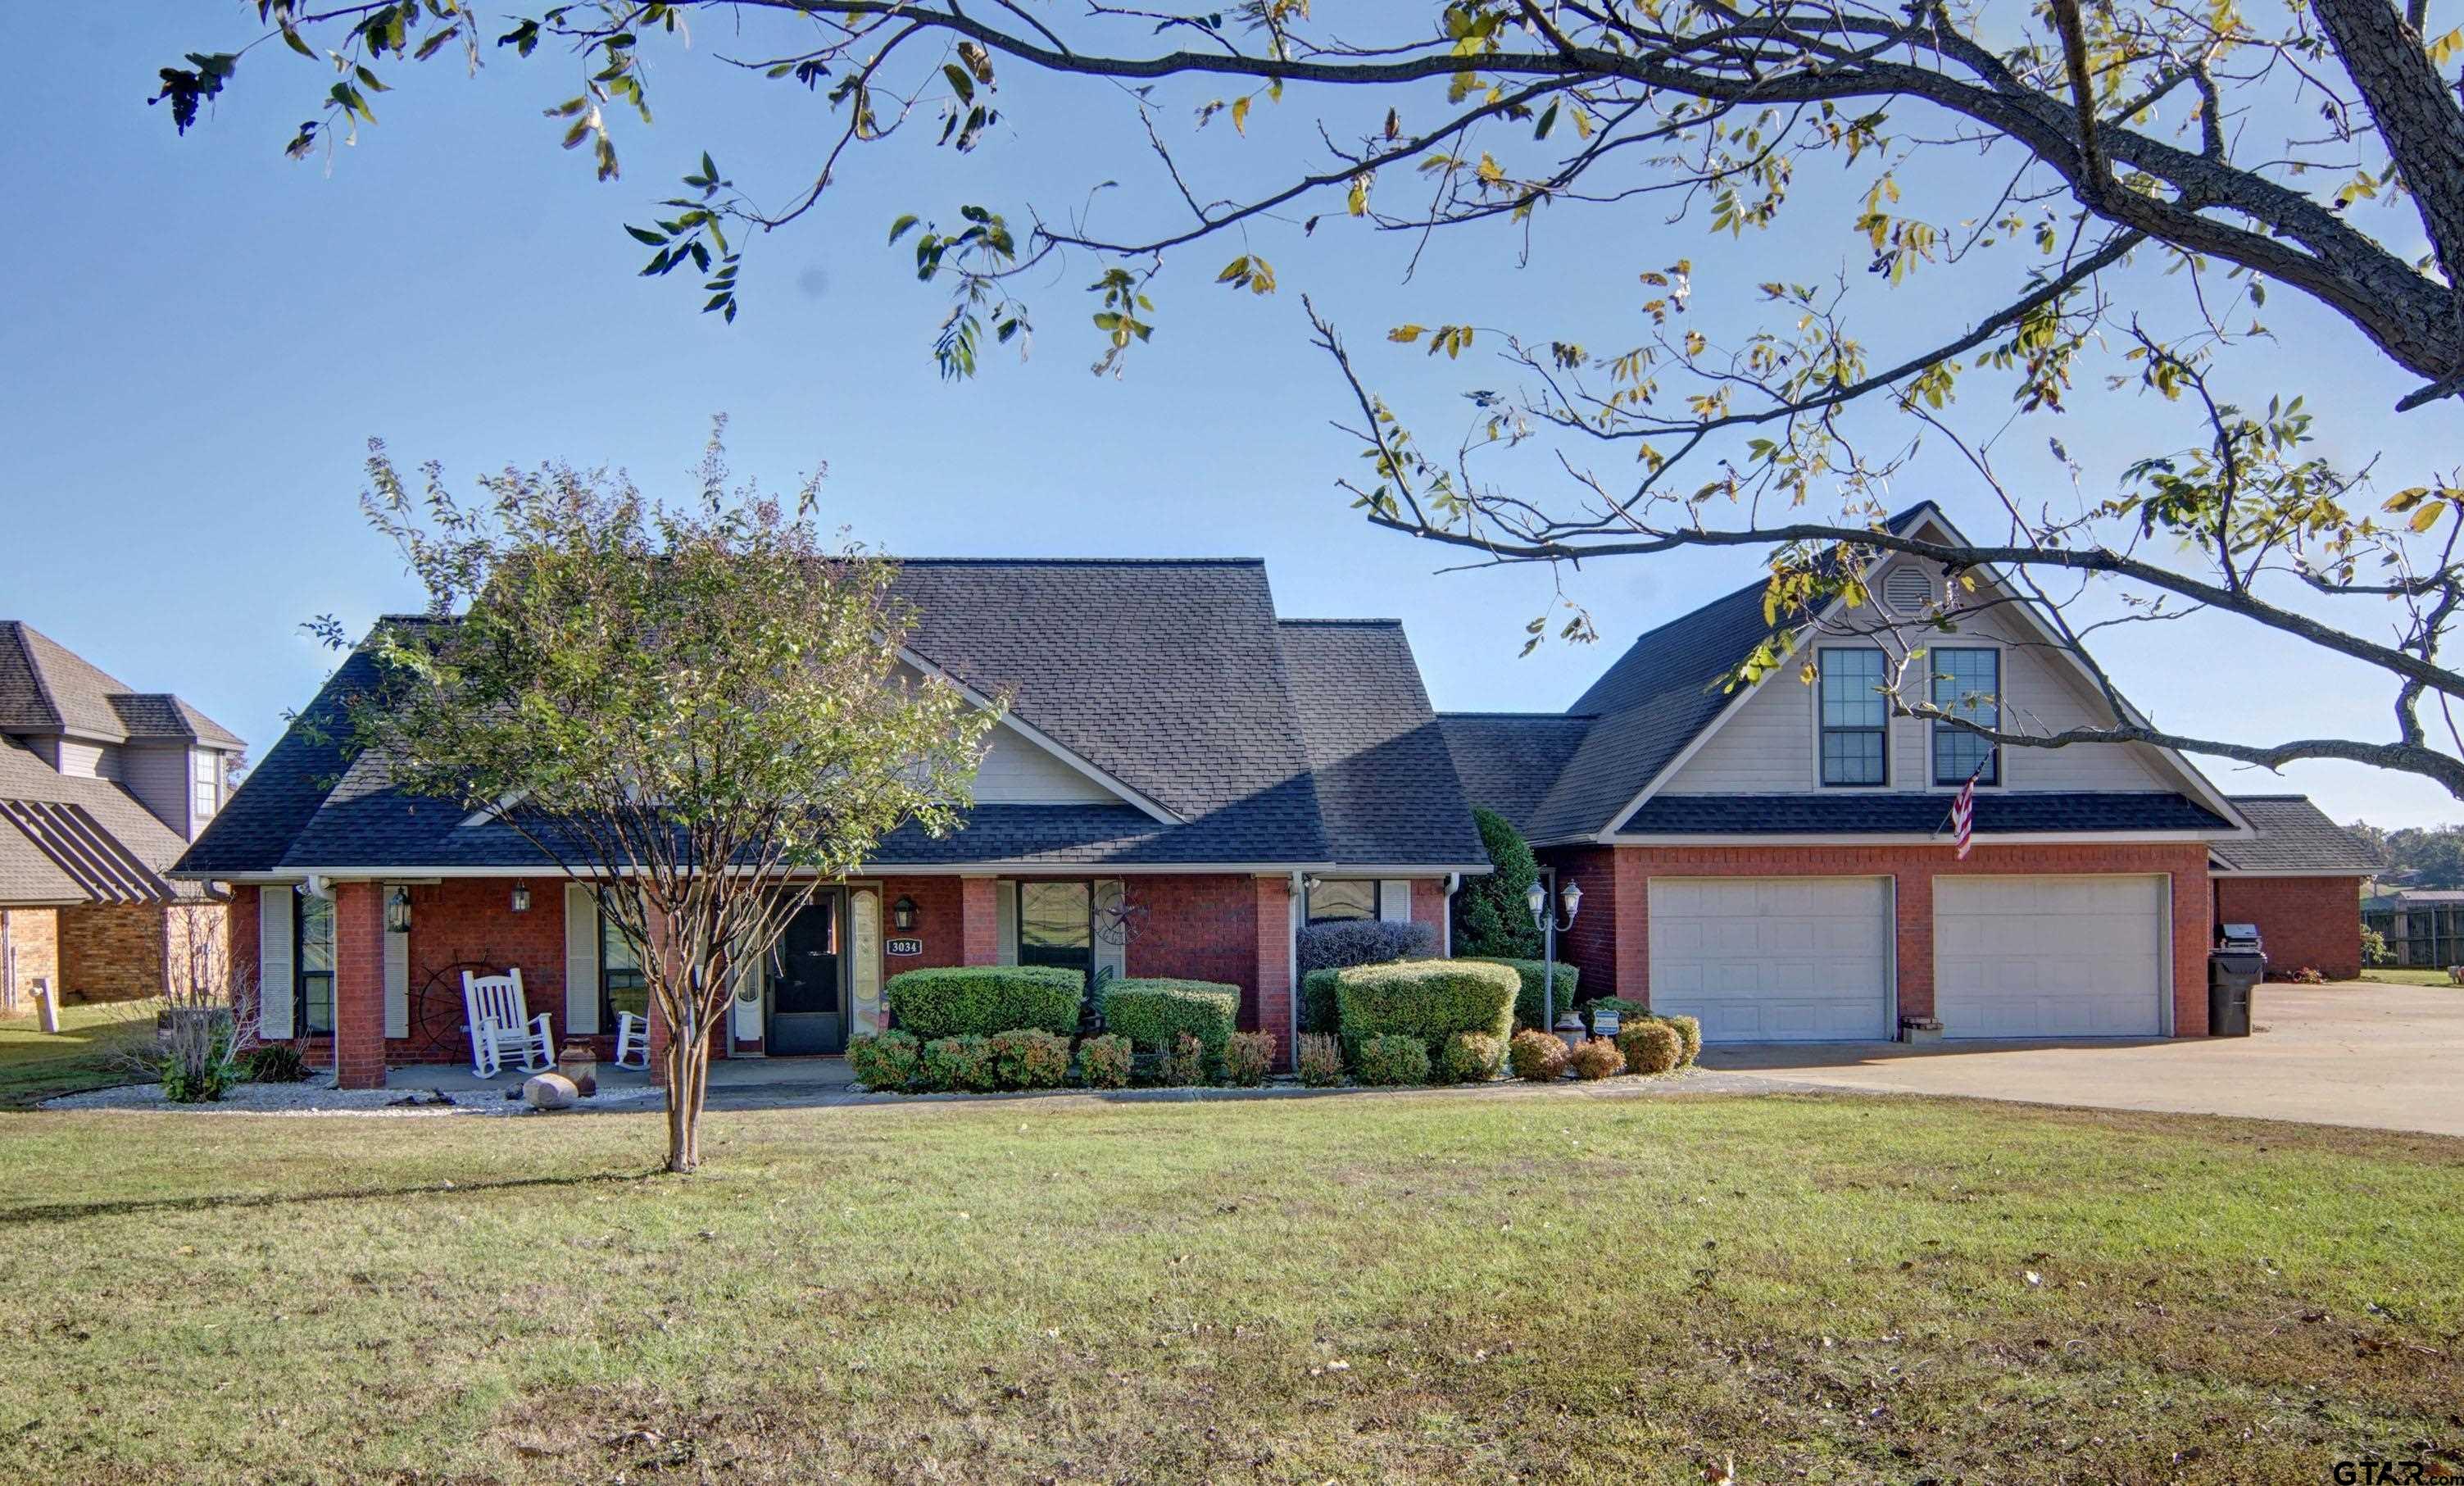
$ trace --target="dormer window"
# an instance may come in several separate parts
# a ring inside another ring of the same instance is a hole
[[[1820,782],[1824,787],[1880,787],[1888,783],[1885,741],[1888,716],[1885,656],[1877,649],[1826,649],[1819,652]]]

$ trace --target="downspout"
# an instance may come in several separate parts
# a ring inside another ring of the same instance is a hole
[[[1461,886],[1462,875],[1459,871],[1447,874],[1446,882],[1442,932],[1442,953],[1444,958],[1452,958],[1452,906],[1453,900]]]
[[[1306,913],[1306,893],[1305,873],[1295,869],[1291,874],[1287,898],[1287,949],[1288,1046],[1296,1070],[1298,1066],[1299,1012],[1302,991],[1297,964],[1297,930]]]

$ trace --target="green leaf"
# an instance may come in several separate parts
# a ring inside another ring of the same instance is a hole
[[[919,218],[913,213],[901,215],[894,221],[890,231],[888,242],[892,245],[905,233],[918,225]]]
[[[664,234],[627,224],[625,230],[637,240],[647,245],[657,247],[666,245],[667,238]]]

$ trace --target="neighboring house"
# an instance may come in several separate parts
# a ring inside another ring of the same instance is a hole
[[[2312,968],[2331,979],[2353,979],[2361,971],[2362,883],[2383,865],[2377,854],[2299,795],[2235,795],[2232,801],[2255,833],[2251,839],[2218,843],[2211,854],[2216,922],[2254,924],[2259,928],[2273,977]]]
[[[882,984],[901,969],[1016,962],[1239,985],[1242,1026],[1274,1031],[1287,1062],[1293,1046],[1293,941],[1304,919],[1373,915],[1444,925],[1450,888],[1487,864],[1405,637],[1396,621],[1278,621],[1263,566],[1255,561],[911,561],[896,584],[920,615],[907,659],[1010,707],[979,771],[965,830],[935,841],[910,826],[891,834],[863,872],[829,886],[789,928],[780,954],[748,977],[717,1040],[723,1055],[829,1053],[882,1024]],[[381,1084],[386,1066],[467,1056],[459,971],[520,967],[533,1010],[551,1011],[557,1035],[608,1038],[618,1010],[646,1011],[642,980],[585,883],[570,883],[503,822],[391,790],[377,762],[336,751],[341,699],[368,682],[375,663],[364,652],[350,656],[178,866],[181,878],[233,884],[235,952],[262,974],[261,1035],[300,1044],[352,1085]],[[400,899],[408,927],[388,933],[387,903]]]
[[[1824,613],[1790,661],[1733,693],[1720,683],[1768,634],[1760,581],[1643,635],[1564,715],[1441,715],[1441,722],[1470,797],[1513,820],[1558,877],[1585,895],[1562,953],[1581,968],[1585,992],[1607,989],[1701,1019],[1708,1041],[1891,1038],[1906,1021],[1938,1021],[1946,1037],[2195,1036],[2207,1031],[2207,952],[2211,941],[2211,853],[2258,855],[2282,835],[2279,820],[2263,830],[2175,752],[2139,744],[1997,748],[1958,728],[1891,715],[1881,687],[1893,653],[1925,649],[1905,680],[1992,723],[2042,733],[2112,720],[2089,671],[1985,571],[1971,591],[1914,557],[1891,556],[1864,576],[1874,604]],[[1977,779],[1972,854],[1956,859],[1949,808],[1970,775]],[[1893,518],[1895,532],[1960,539],[1930,502]],[[1908,623],[1947,591],[1956,607],[1953,632],[1920,632]],[[2289,942],[2309,943],[2272,912]]]
[[[138,692],[22,622],[0,620],[0,1015],[29,1011],[36,981],[72,999],[107,1000],[160,995],[174,978],[215,971],[227,945],[224,902],[205,885],[169,880],[169,868],[222,807],[227,778],[241,757],[241,741],[174,695]]]
[[[2415,968],[2448,968],[2464,964],[2464,890],[2407,888],[2371,896],[2361,903],[2363,922],[2385,937],[2394,965]]]

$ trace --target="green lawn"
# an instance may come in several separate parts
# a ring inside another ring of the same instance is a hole
[[[1042,1482],[1700,1481],[1703,1461],[1734,1456],[1740,1481],[2321,1481],[2338,1457],[2464,1454],[2464,1142],[2248,1122],[1862,1097],[1614,1098],[1573,1090],[1221,1102],[950,1102],[712,1116],[710,1177],[650,1177],[656,1116],[407,1121],[105,1114],[0,1116],[0,1226],[11,1262],[0,1334],[0,1481],[306,1480]]]
[[[60,1094],[138,1081],[141,1076],[127,1068],[125,1053],[153,1037],[158,1003],[151,1001],[63,1006],[58,1034],[44,1034],[35,1015],[0,1020],[0,1109],[24,1107]]]
[[[2456,984],[2444,968],[2365,968],[2360,975],[2363,981],[2396,985],[2451,987]]]

